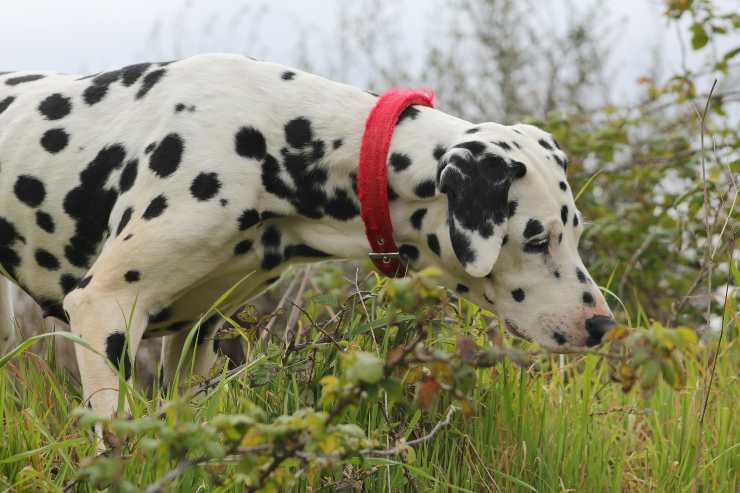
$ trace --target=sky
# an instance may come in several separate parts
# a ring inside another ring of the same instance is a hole
[[[154,60],[203,52],[239,52],[290,65],[298,63],[297,45],[300,32],[309,37],[330,39],[335,29],[339,0],[151,0],[1,0],[3,4],[0,25],[0,70],[46,70],[70,73],[90,73],[121,66],[137,61]],[[658,0],[614,0],[605,2],[619,27],[615,36],[615,76],[626,93],[632,90],[659,46],[667,72],[678,67],[681,59],[675,32],[660,15],[663,3]],[[392,3],[403,26],[404,46],[412,55],[429,34],[426,30],[437,21],[436,0],[397,0]],[[533,0],[533,4],[556,19],[562,0]],[[255,33],[243,32],[251,17],[262,15],[261,29]],[[158,41],[154,44],[152,34],[157,22],[170,28],[161,29]],[[241,12],[245,25],[230,25],[228,20]],[[591,4],[591,0],[570,0],[575,6]],[[192,43],[177,41],[186,30]]]

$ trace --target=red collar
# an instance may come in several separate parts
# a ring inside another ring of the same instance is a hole
[[[412,105],[433,106],[434,94],[430,91],[417,91],[405,89],[392,89],[381,95],[367,117],[361,144],[358,171],[358,195],[361,207],[361,214],[365,227],[366,235],[372,251],[370,257],[379,271],[389,277],[404,277],[407,271],[407,265],[400,256],[393,237],[393,232],[388,203],[387,165],[388,153],[393,131],[403,110]]]

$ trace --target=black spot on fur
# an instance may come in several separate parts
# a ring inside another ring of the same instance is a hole
[[[217,314],[213,315],[201,323],[196,336],[196,344],[199,346],[203,344],[208,341],[217,325],[220,321],[221,317]]]
[[[579,225],[579,220],[578,215],[576,212],[573,217],[573,226],[576,227]]]
[[[326,253],[316,249],[304,244],[288,245],[284,251],[284,256],[286,260],[293,258],[323,258],[330,257],[330,255]]]
[[[244,210],[238,220],[239,228],[240,231],[243,231],[257,224],[260,220],[259,213],[254,209],[248,209]]]
[[[8,96],[1,100],[0,101],[0,114],[1,114],[12,104],[15,99],[16,98],[12,96]]]
[[[346,190],[342,189],[335,189],[333,197],[328,200],[324,208],[325,212],[330,216],[336,219],[344,221],[349,220],[357,216],[360,212],[358,207],[355,203],[349,196]]]
[[[391,153],[389,160],[389,162],[393,169],[397,172],[403,171],[411,165],[411,161],[408,155],[401,153]]]
[[[461,294],[463,294],[469,292],[469,288],[466,286],[462,284],[458,283],[456,287],[456,291]]]
[[[59,269],[60,265],[59,260],[52,254],[46,250],[40,248],[36,250],[34,255],[35,259],[39,266],[52,271]]]
[[[469,141],[471,142],[466,142],[454,146],[454,148],[461,148],[466,149],[472,153],[476,157],[483,153],[486,148],[485,144],[479,141]]]
[[[420,112],[418,109],[413,106],[409,106],[403,110],[400,114],[397,122],[397,126],[407,119],[414,120],[417,118]]]
[[[567,171],[567,160],[562,159],[561,157],[556,154],[552,154],[555,160],[561,168],[565,171]]]
[[[47,213],[40,211],[36,211],[36,223],[40,228],[48,233],[54,233],[55,229],[55,224],[53,220],[52,216]]]
[[[29,175],[20,175],[16,181],[14,188],[14,193],[19,200],[28,206],[34,208],[39,206],[44,201],[46,194],[45,188],[42,182],[38,179]]]
[[[246,253],[251,249],[252,245],[252,241],[248,240],[243,240],[241,241],[235,245],[234,250],[234,255],[242,255]]]
[[[286,81],[293,80],[296,74],[295,72],[291,71],[286,71],[281,74],[281,79]]]
[[[122,215],[116,232],[116,236],[120,235],[120,234],[126,226],[130,220],[133,212],[133,208],[129,207],[125,209]]]
[[[585,283],[587,282],[587,278],[585,274],[580,268],[576,268],[576,272],[577,278],[581,283]]]
[[[493,143],[495,144],[506,151],[511,151],[512,149],[511,145],[504,141],[498,141]]]
[[[164,322],[168,320],[172,317],[172,311],[170,307],[165,307],[157,312],[149,315],[148,320],[149,324],[158,324]]]
[[[23,83],[33,82],[42,79],[46,75],[34,74],[32,75],[28,75],[9,78],[5,81],[6,85],[13,86]]]
[[[554,331],[553,334],[553,338],[556,342],[558,345],[562,345],[566,343],[568,341],[567,340],[566,336],[562,333],[558,331]]]
[[[465,133],[468,134],[472,134],[476,133],[480,131],[480,129],[476,127],[472,127],[472,128],[466,130]]]
[[[281,241],[281,235],[279,230],[274,226],[269,226],[265,231],[262,236],[262,244],[266,247],[276,247],[280,245]]]
[[[456,255],[463,266],[476,260],[476,253],[471,249],[470,240],[460,231],[456,229],[451,229],[451,242]]]
[[[553,273],[554,277],[558,279],[562,278],[561,277],[561,275],[559,271],[559,270],[555,270]]]
[[[507,244],[507,243],[509,239],[508,233],[507,235],[506,233],[502,239],[502,247]]]
[[[567,185],[564,181],[560,181],[559,183],[559,187],[562,191],[566,191],[567,189]]]
[[[125,150],[121,144],[114,144],[100,150],[94,159],[79,173],[80,183],[65,195],[63,204],[65,212],[75,221],[75,233],[70,239],[65,249],[65,255],[72,265],[79,267],[89,267],[90,258],[97,252],[99,245],[108,231],[108,223],[112,209],[117,199],[118,194],[115,188],[105,188],[106,182],[113,171],[122,167],[126,154]]]
[[[123,375],[127,381],[131,375],[131,362],[127,348],[127,337],[123,332],[117,331],[109,335],[106,339],[106,346],[105,350],[108,358],[117,370],[121,372],[121,365],[123,365]]]
[[[144,76],[142,84],[140,89],[136,94],[136,99],[140,99],[144,97],[162,78],[165,75],[166,71],[165,69],[159,69],[154,71],[150,72]]]
[[[434,234],[431,234],[427,235],[427,244],[430,250],[438,256],[440,256],[440,246],[439,241],[436,235]]]
[[[54,317],[65,322],[69,323],[69,319],[60,302],[58,301],[45,298],[38,299],[38,303],[42,310],[42,314],[44,318],[50,317]]]
[[[511,174],[514,179],[519,179],[525,176],[527,172],[527,168],[526,165],[518,161],[512,161],[509,166]]]
[[[343,145],[343,140],[341,139],[336,139],[332,142],[332,146],[335,150],[339,148]]]
[[[295,148],[302,148],[310,144],[313,137],[310,121],[303,117],[294,119],[285,124],[285,133],[288,144]]]
[[[168,177],[177,170],[181,162],[184,149],[184,144],[182,139],[177,133],[171,133],[164,138],[151,154],[150,158],[149,167],[155,174],[161,178]]]
[[[130,283],[134,283],[139,281],[141,277],[139,271],[133,270],[129,270],[124,274],[124,278],[126,282]]]
[[[120,192],[124,193],[131,189],[136,180],[138,168],[138,159],[133,159],[126,164],[120,176],[119,180],[119,184]]]
[[[561,209],[561,220],[564,225],[567,224],[568,218],[568,207],[565,205],[563,205]]]
[[[91,281],[92,281],[93,277],[92,275],[89,275],[84,277],[79,281],[78,288],[83,289],[88,286]]]
[[[422,208],[416,210],[412,215],[410,219],[413,228],[417,230],[421,230],[422,226],[423,220],[427,212],[427,208]]]
[[[91,106],[98,103],[107,95],[110,85],[118,81],[122,72],[118,70],[98,74],[92,79],[91,84],[83,92],[83,99],[85,103]]]
[[[122,82],[124,86],[129,87],[136,83],[139,79],[146,71],[151,65],[150,63],[140,63],[138,64],[130,65],[125,67],[121,69],[122,77]]]
[[[264,159],[266,154],[266,142],[262,133],[257,129],[250,127],[243,127],[235,134],[235,147],[237,154],[245,158]]]
[[[64,295],[65,295],[72,291],[77,285],[80,279],[70,274],[63,274],[60,278],[60,286]]]
[[[167,207],[167,198],[163,195],[159,195],[150,202],[144,213],[142,217],[146,220],[150,220],[157,217],[161,215]]]
[[[553,147],[547,141],[543,139],[539,139],[538,141],[539,145],[548,150],[553,150]]]
[[[423,198],[429,198],[434,196],[436,191],[436,187],[433,180],[426,180],[421,182],[415,187],[414,192],[418,197]]]
[[[200,173],[193,181],[190,188],[191,193],[198,201],[206,201],[216,196],[221,188],[221,183],[218,177],[217,173],[212,172],[208,173]]]
[[[325,152],[325,142],[319,139],[313,140],[313,131],[309,120],[302,117],[290,121],[284,127],[287,146],[280,149],[281,163],[273,155],[267,154],[262,164],[262,183],[267,192],[291,203],[298,214],[313,219],[320,219],[327,213],[338,219],[354,217],[358,210],[344,188],[337,187],[331,192],[326,187],[328,172],[322,162]],[[291,178],[286,181],[282,176],[288,174]],[[333,198],[329,193],[334,193]]]
[[[38,109],[41,114],[48,120],[57,120],[65,117],[71,112],[72,106],[70,98],[58,93],[56,93],[47,97],[39,104]]]
[[[262,263],[262,268],[265,270],[271,270],[281,263],[283,259],[278,249],[281,242],[281,238],[280,231],[275,226],[271,226],[266,229],[261,238],[265,251]]]
[[[183,111],[186,109],[186,105],[182,103],[178,103],[175,107],[175,112],[178,113]]]
[[[508,217],[513,217],[515,214],[518,206],[518,202],[515,200],[513,200],[508,202]]]
[[[41,145],[48,153],[55,154],[63,150],[68,145],[69,139],[69,134],[63,129],[57,128],[48,130],[44,133],[40,140]]]
[[[440,144],[439,144],[434,148],[433,152],[433,156],[435,160],[440,160],[446,151],[446,148]]]
[[[123,239],[123,241],[127,241],[131,239],[133,236],[133,234],[127,234]]]
[[[591,307],[595,306],[595,301],[593,296],[590,292],[586,291],[584,291],[582,295],[582,300],[584,304]]]
[[[525,298],[525,294],[523,290],[519,288],[512,291],[511,294],[514,300],[518,302],[523,302]]]
[[[415,246],[406,244],[402,244],[399,248],[399,252],[402,257],[406,259],[410,262],[413,263],[417,261],[419,257],[419,249]]]
[[[534,219],[530,219],[527,223],[523,235],[525,239],[527,239],[542,233],[544,232],[544,228],[542,224],[539,220]]]
[[[274,219],[279,218],[284,216],[276,212],[268,210],[265,211],[262,211],[259,216],[260,216],[260,221],[264,222],[265,221],[270,219]]]

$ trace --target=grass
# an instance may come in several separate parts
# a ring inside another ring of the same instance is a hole
[[[455,414],[450,425],[408,453],[378,457],[349,457],[313,476],[298,463],[285,464],[294,484],[283,491],[335,491],[361,484],[367,492],[383,491],[622,492],[740,492],[740,428],[734,414],[740,398],[740,349],[737,336],[729,336],[722,344],[703,428],[699,424],[708,355],[714,347],[711,343],[696,357],[685,360],[687,379],[684,389],[674,390],[661,381],[648,397],[635,390],[625,394],[619,385],[610,382],[607,361],[596,355],[567,356],[562,370],[556,356],[541,356],[537,364],[522,368],[505,359],[491,368],[475,370],[477,383],[469,394],[475,415]],[[63,491],[66,484],[72,491],[95,491],[88,483],[71,483],[94,450],[93,434],[79,423],[75,409],[81,404],[77,385],[38,357],[26,352],[0,371],[0,418],[4,430],[0,448],[0,491]],[[277,344],[264,347],[246,330],[245,340],[251,367],[227,383],[165,413],[162,419],[171,427],[211,422],[216,415],[247,413],[254,402],[272,419],[318,404],[321,377],[340,373],[335,344],[309,345],[291,354],[283,367],[283,348]],[[341,346],[383,355],[406,339],[412,321],[387,324],[391,311],[430,294],[403,283],[383,283],[373,288],[364,305],[353,303],[337,336]],[[453,400],[443,392],[428,411],[413,404],[414,388],[406,386],[400,399],[390,401],[387,421],[384,416],[385,394],[381,392],[345,409],[337,421],[357,424],[383,448],[395,445],[390,433],[410,439],[425,434],[442,419]],[[438,293],[438,302],[444,309],[443,323],[427,339],[430,346],[453,353],[461,333],[484,346],[492,315]],[[120,468],[106,473],[113,481],[112,492],[131,484],[141,488],[160,479],[178,463],[166,453],[141,446],[144,433],[126,444]],[[189,469],[169,485],[172,491],[245,491],[234,484],[240,466],[225,459]],[[311,329],[306,315],[319,319],[341,296],[317,296],[317,292],[306,292],[305,314],[299,323],[299,343],[321,336]],[[129,400],[134,418],[155,414],[163,401],[130,391]],[[319,274],[324,281],[338,276],[327,269]]]

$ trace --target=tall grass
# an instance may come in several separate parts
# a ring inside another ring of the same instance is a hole
[[[469,396],[476,412],[471,417],[456,412],[451,424],[413,450],[403,454],[369,458],[353,457],[313,478],[298,463],[286,467],[297,481],[290,491],[353,491],[390,491],[615,492],[690,491],[695,480],[700,492],[740,492],[740,428],[734,414],[740,395],[740,347],[736,336],[722,344],[703,428],[698,425],[703,401],[702,380],[707,371],[705,354],[685,361],[688,380],[683,390],[673,390],[661,382],[650,396],[634,391],[624,394],[620,386],[609,382],[608,364],[596,355],[568,356],[562,370],[556,357],[541,356],[537,364],[521,368],[507,359],[491,368],[476,370],[477,384]],[[73,410],[80,405],[79,387],[41,358],[25,353],[0,371],[0,420],[3,424],[3,439],[0,443],[0,491],[77,491],[94,491],[88,483],[71,483],[96,448],[91,430],[81,427]],[[248,327],[244,335],[251,368],[226,382],[223,376],[217,387],[166,412],[161,418],[174,427],[208,422],[220,414],[246,413],[253,402],[264,409],[269,419],[318,405],[321,378],[339,373],[337,344],[308,345],[290,355],[283,366],[284,351],[279,345],[264,346]],[[444,393],[428,411],[413,404],[413,388],[406,386],[402,399],[387,402],[383,396],[363,400],[343,411],[338,422],[359,424],[381,447],[392,446],[394,438],[422,436],[441,420],[452,401]],[[404,338],[409,325],[386,307],[402,300],[409,285],[397,281],[380,283],[363,306],[356,302],[345,318],[338,346],[385,355]],[[177,465],[167,454],[147,452],[136,436],[124,447],[119,470],[110,473],[113,492],[127,481],[141,488],[161,478]],[[437,349],[453,352],[459,335],[466,335],[483,346],[492,315],[453,298],[443,324],[432,332],[429,343]],[[232,484],[236,467],[228,459],[189,469],[170,485],[172,491],[244,491]],[[320,318],[335,297],[318,296],[318,292],[306,292],[305,315],[299,323],[300,342],[310,342],[312,335],[307,317]],[[148,397],[129,389],[132,417],[155,415],[164,403],[161,397]],[[341,276],[328,267],[318,274],[327,286]]]

